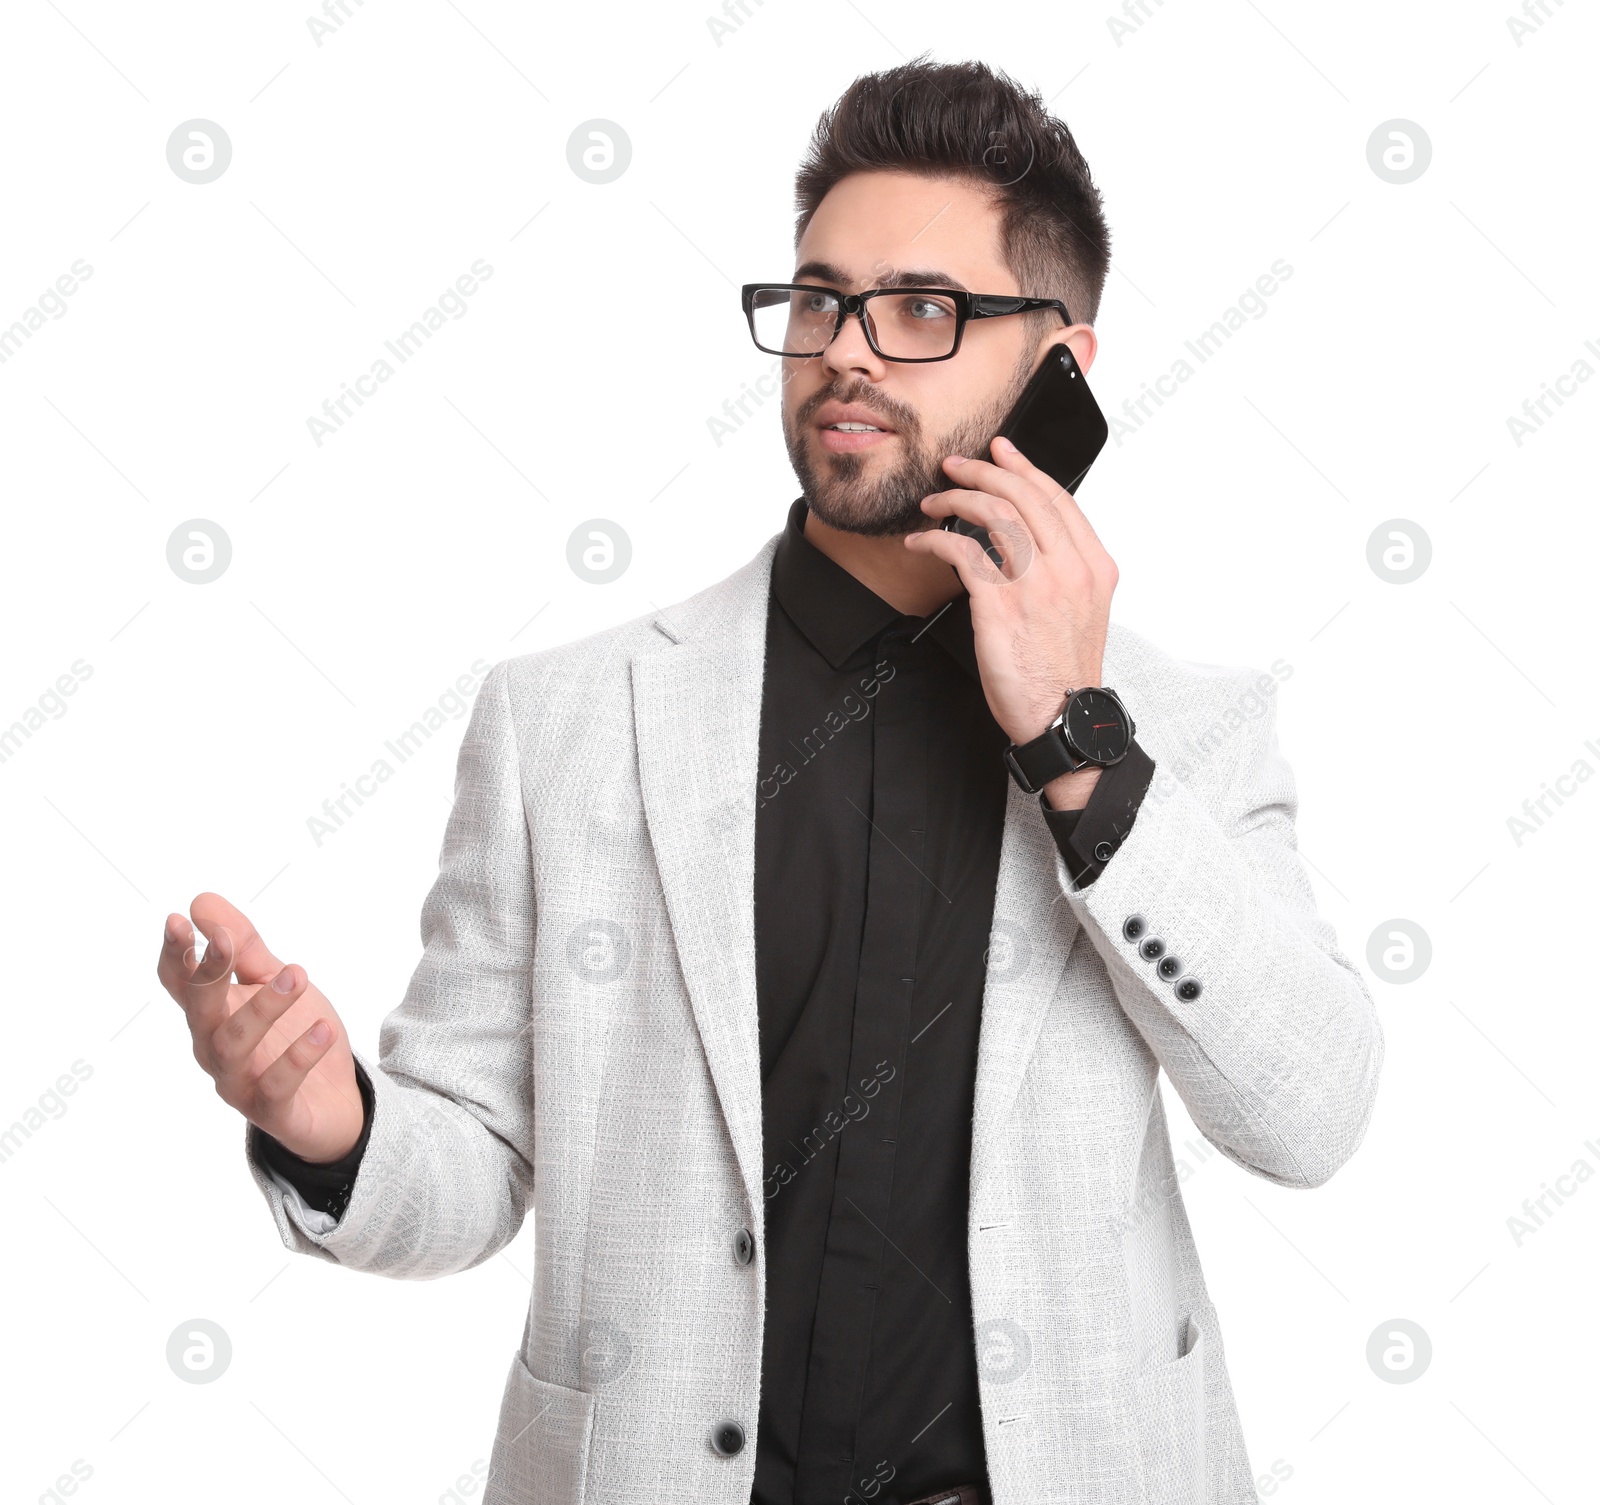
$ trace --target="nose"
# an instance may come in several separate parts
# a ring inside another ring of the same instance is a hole
[[[824,352],[823,359],[831,370],[841,375],[856,372],[875,382],[882,379],[887,365],[872,349],[866,336],[865,323],[865,305],[858,304],[853,313],[847,313],[840,328]]]

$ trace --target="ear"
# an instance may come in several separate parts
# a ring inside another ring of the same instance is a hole
[[[1092,326],[1080,323],[1057,331],[1052,342],[1068,344],[1081,371],[1087,376],[1092,366],[1098,350],[1097,336]]]

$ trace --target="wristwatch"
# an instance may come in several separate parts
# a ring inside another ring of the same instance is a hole
[[[1107,686],[1068,690],[1062,712],[1043,733],[1023,745],[1010,744],[1004,755],[1007,768],[1024,793],[1036,794],[1058,776],[1087,767],[1110,767],[1125,758],[1135,733],[1135,722],[1113,690]]]

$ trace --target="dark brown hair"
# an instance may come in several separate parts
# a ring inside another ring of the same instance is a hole
[[[1025,295],[1061,298],[1075,322],[1093,323],[1109,268],[1110,240],[1099,192],[1067,125],[1049,114],[1039,95],[979,62],[936,64],[919,57],[901,66],[857,78],[819,120],[796,178],[796,246],[825,194],[849,173],[880,170],[964,177],[988,189],[1001,212],[1001,253]]]

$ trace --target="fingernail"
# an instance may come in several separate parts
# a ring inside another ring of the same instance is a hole
[[[330,1023],[324,1020],[319,1020],[309,1030],[307,1036],[310,1043],[319,1046],[326,1044],[332,1037],[332,1027]]]
[[[272,980],[272,990],[280,994],[287,994],[291,992],[294,984],[292,968],[286,968]]]
[[[1002,436],[996,436],[994,442],[995,446],[1007,452],[1016,452],[1016,447],[1009,439]]]
[[[950,460],[955,463],[966,463],[967,457],[958,454],[949,456]]]

